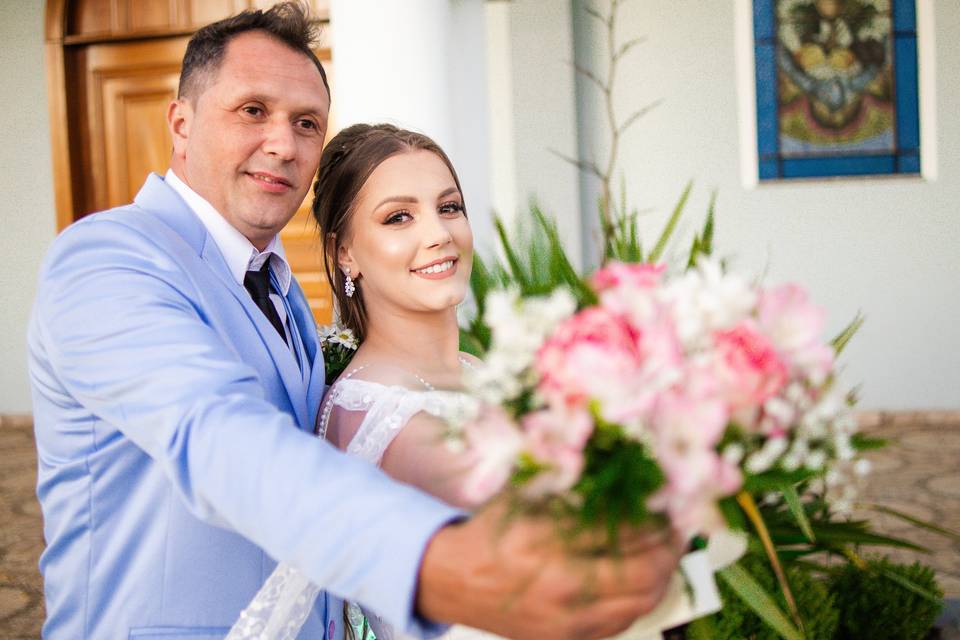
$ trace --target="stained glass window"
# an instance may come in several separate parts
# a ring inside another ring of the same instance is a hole
[[[915,0],[753,0],[759,175],[760,180],[879,174],[916,174],[920,172],[920,144],[916,20]]]

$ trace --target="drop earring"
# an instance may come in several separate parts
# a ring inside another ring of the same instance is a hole
[[[345,280],[344,281],[344,293],[348,298],[353,296],[355,292],[355,284],[350,274],[350,270],[348,267],[344,267],[343,270]]]

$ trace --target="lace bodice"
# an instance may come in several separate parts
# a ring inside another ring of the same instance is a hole
[[[331,416],[337,408],[350,412],[364,412],[362,422],[346,448],[346,452],[379,466],[384,453],[396,436],[415,414],[422,412],[442,418],[456,424],[476,413],[478,405],[472,397],[460,392],[437,390],[421,379],[424,390],[414,390],[398,385],[388,385],[361,379],[345,377],[338,381],[329,392],[320,414],[317,432],[320,437],[326,437]]]

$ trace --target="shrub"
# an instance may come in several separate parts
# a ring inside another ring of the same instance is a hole
[[[719,577],[718,582],[724,606],[720,612],[693,622],[687,629],[688,640],[780,640],[780,636],[757,616]],[[835,598],[824,581],[798,566],[791,566],[786,569],[789,583],[803,621],[806,637],[812,640],[828,640],[834,637],[838,624],[839,612],[835,604]],[[741,559],[741,564],[768,592],[777,596],[777,603],[783,612],[788,611],[775,576],[765,556],[749,555]]]
[[[841,619],[837,637],[846,640],[919,640],[926,637],[942,607],[943,592],[936,581],[934,571],[928,566],[916,562],[911,565],[894,563],[883,557],[869,558],[865,571],[850,564],[837,570],[832,579],[830,587],[841,615]],[[935,602],[913,591],[886,575],[892,573],[906,579],[936,596],[939,602]]]

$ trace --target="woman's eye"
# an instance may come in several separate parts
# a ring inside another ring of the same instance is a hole
[[[463,207],[460,203],[454,202],[449,202],[441,205],[440,208],[440,212],[444,214],[458,214],[463,212]]]
[[[400,211],[392,214],[385,219],[385,224],[398,224],[404,222],[412,218],[408,212],[404,211]]]

